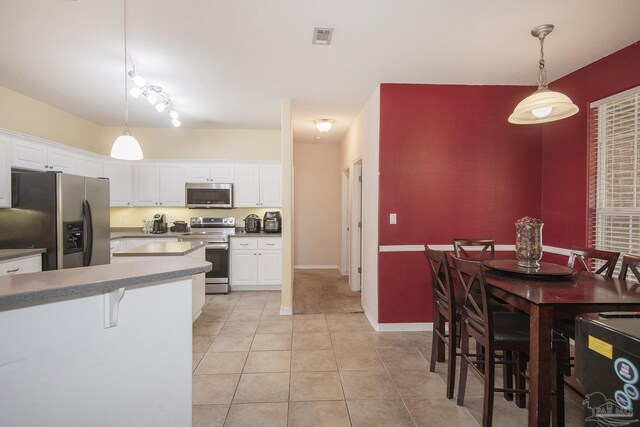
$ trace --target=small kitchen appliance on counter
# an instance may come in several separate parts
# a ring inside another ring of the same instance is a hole
[[[159,213],[154,215],[153,219],[154,221],[153,226],[153,230],[150,232],[153,234],[159,234],[166,233],[167,231],[167,227],[165,214]]]
[[[205,274],[205,294],[230,293],[229,278],[229,236],[235,235],[235,217],[195,217],[190,219],[190,232],[179,235],[179,241],[199,240],[207,242],[205,249],[205,259],[212,264],[212,270]]]
[[[254,214],[250,214],[244,219],[245,225],[245,232],[248,233],[259,233],[261,230],[261,221],[258,215]]]
[[[281,233],[282,229],[282,222],[281,215],[279,211],[271,211],[265,213],[264,218],[263,225],[265,233]]]
[[[170,231],[175,232],[182,233],[187,232],[187,223],[184,221],[175,221],[173,222],[174,226],[170,227]]]

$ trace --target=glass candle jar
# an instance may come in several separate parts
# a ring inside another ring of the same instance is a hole
[[[525,268],[540,268],[539,262],[543,255],[542,236],[542,228],[544,224],[539,220],[527,217],[518,220],[515,224],[516,232],[515,253],[518,261],[518,265]]]

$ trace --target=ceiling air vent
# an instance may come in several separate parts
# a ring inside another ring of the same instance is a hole
[[[331,41],[333,30],[333,28],[321,28],[315,27],[313,37],[312,44],[323,45],[329,45]]]

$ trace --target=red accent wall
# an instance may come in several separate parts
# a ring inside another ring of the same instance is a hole
[[[539,216],[542,198],[542,129],[538,127],[516,126],[508,123],[507,118],[517,103],[533,91],[533,87],[382,84],[380,98],[380,138],[379,245],[449,244],[454,237],[494,238],[498,244],[513,244],[515,232],[513,222],[523,216]],[[378,270],[379,323],[427,322],[432,320],[431,286],[424,253],[380,253]],[[398,225],[389,225],[389,213],[397,213]]]
[[[586,242],[588,124],[587,117],[589,103],[636,86],[640,84],[640,43],[636,43],[552,83],[550,89],[566,93],[582,110],[573,118],[538,126],[519,126],[509,124],[506,119],[518,102],[533,91],[535,87],[382,84],[380,98],[380,135],[379,244],[384,245],[449,244],[453,237],[495,238],[497,244],[514,244],[514,220],[526,215],[541,217],[545,223],[543,234],[545,244],[565,248]],[[379,323],[432,322],[431,283],[424,253],[379,253],[378,280],[379,305],[378,317]],[[547,253],[545,260],[564,263],[567,258]],[[389,225],[389,213],[397,213],[398,225]]]
[[[590,103],[640,85],[640,41],[570,74],[552,83],[550,89],[564,93],[580,108],[580,112],[574,116],[564,120],[543,125],[543,184],[542,215],[545,223],[543,236],[546,245],[569,248],[574,245],[583,245],[587,244],[588,172],[588,112]]]

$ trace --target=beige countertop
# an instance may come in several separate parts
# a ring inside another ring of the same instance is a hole
[[[141,228],[121,228],[123,229],[111,228],[110,235],[112,240],[116,239],[127,238],[152,238],[156,239],[161,238],[177,238],[182,233],[170,232],[159,234],[144,233]]]
[[[27,256],[40,254],[46,252],[46,249],[40,248],[31,248],[29,249],[0,249],[0,261],[5,261],[9,260],[23,257]]]
[[[232,237],[280,237],[283,235],[280,233],[267,233],[263,231],[259,233],[249,233],[242,231],[244,232],[236,232],[236,234],[229,236]]]
[[[102,265],[6,276],[0,277],[0,310],[34,305],[59,300],[96,294],[115,289],[185,277],[211,271],[211,264],[192,257],[175,257],[164,258],[161,263],[148,260],[133,261],[125,263]]]
[[[206,245],[206,242],[197,240],[188,240],[190,241],[178,242],[154,242],[132,248],[121,250],[113,253],[113,257],[129,257],[152,256],[182,256],[194,251]]]

